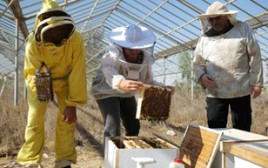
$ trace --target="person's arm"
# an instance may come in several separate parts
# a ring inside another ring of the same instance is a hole
[[[30,90],[31,89],[32,91],[36,91],[35,80],[35,73],[40,65],[41,65],[41,62],[37,59],[38,53],[35,47],[34,42],[34,38],[33,34],[30,34],[28,38],[27,37],[25,53],[24,64],[24,76],[26,84]]]
[[[212,77],[211,76],[207,74],[203,74],[203,76],[202,74],[199,80],[199,81],[203,88],[211,87],[215,85],[215,84]]]
[[[122,88],[126,86],[126,83],[121,81],[126,81],[126,79],[123,75],[119,74],[120,65],[119,64],[117,61],[122,53],[121,53],[120,49],[113,45],[112,44],[106,54],[102,57],[101,62],[103,74],[108,85],[113,89],[115,89],[120,92],[123,92],[128,91]],[[124,84],[122,85],[123,87],[121,87],[121,84]]]
[[[63,121],[69,124],[75,123],[77,119],[76,112],[76,106],[85,104],[87,101],[87,96],[86,75],[86,68],[85,53],[83,41],[83,38],[81,34],[75,34],[71,42],[73,49],[73,58],[71,66],[71,71],[69,75],[68,81],[69,85],[69,91],[67,99],[65,100],[66,104],[66,106],[63,113]]]
[[[135,92],[142,88],[143,87],[143,83],[138,81],[128,80],[122,80],[118,83],[117,87],[122,90],[124,90],[130,92]]]
[[[256,37],[252,29],[246,24],[247,44],[247,51],[249,56],[249,60],[250,72],[249,70],[250,76],[250,82],[252,98],[256,98],[257,97],[261,94],[261,90],[263,83],[263,75],[262,62],[261,57],[260,48],[257,41]]]
[[[119,74],[119,65],[117,65],[117,63],[114,59],[109,57],[109,54],[105,54],[107,55],[101,61],[103,73],[106,81],[111,88],[116,89],[120,91],[119,86],[120,81],[125,80],[127,79],[123,76],[124,75]]]
[[[86,76],[86,70],[85,51],[83,42],[83,38],[81,34],[76,34],[71,40],[72,47],[73,51],[73,57],[71,65],[71,69],[68,80],[69,86],[69,91],[68,96],[65,102],[67,106],[72,106],[83,105],[87,103],[87,97]]]
[[[122,67],[118,61],[118,60],[121,54],[120,50],[117,48],[113,46],[112,45],[109,49],[109,50],[103,57],[101,61],[103,73],[106,81],[111,88],[114,89],[118,90],[120,92],[135,92],[139,90],[143,85],[143,83],[138,81],[131,80],[127,80],[126,77],[120,74],[119,71],[120,68],[124,68],[122,64]]]
[[[206,74],[206,61],[202,56],[202,51],[203,53],[202,46],[202,36],[199,40],[195,50],[194,53],[193,65],[196,82],[197,80],[201,85],[204,88],[210,87],[214,86],[214,83],[212,77],[210,75]]]

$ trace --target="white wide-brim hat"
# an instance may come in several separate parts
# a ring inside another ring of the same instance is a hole
[[[208,8],[209,9],[207,9],[205,14],[202,14],[198,16],[199,19],[203,18],[214,17],[221,15],[233,15],[234,18],[237,15],[238,11],[228,11],[228,10],[225,5],[222,4],[222,3],[215,1],[217,2],[212,3]]]
[[[110,32],[109,39],[111,42],[116,44],[121,47],[125,48],[136,49],[141,49],[151,47],[155,44],[156,40],[156,38],[152,31],[145,27],[134,25],[128,25],[130,26],[119,27],[114,29]]]

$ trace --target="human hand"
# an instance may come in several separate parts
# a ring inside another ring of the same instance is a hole
[[[135,92],[139,90],[139,89],[143,87],[143,83],[141,82],[130,80],[121,80],[118,85],[118,88],[123,90],[131,92]]]
[[[76,107],[72,106],[66,106],[63,113],[63,121],[69,124],[75,123],[77,119],[76,112]]]
[[[251,88],[251,95],[253,99],[257,97],[261,94],[261,87],[260,86],[256,86],[252,85]]]
[[[205,88],[214,86],[215,84],[215,83],[210,75],[206,74],[204,74],[203,76],[202,74],[200,81],[201,85]]]

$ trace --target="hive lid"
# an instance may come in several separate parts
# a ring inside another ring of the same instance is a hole
[[[211,129],[194,124],[189,124],[187,128],[181,143],[180,150],[180,156],[182,159],[185,165],[190,168],[210,168],[215,157],[221,139],[222,133]]]

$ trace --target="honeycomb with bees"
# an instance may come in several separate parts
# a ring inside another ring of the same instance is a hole
[[[171,101],[171,89],[159,86],[149,85],[144,85],[144,87],[139,91],[138,98],[138,102],[137,109],[136,118],[142,120],[149,120],[149,121],[153,120],[162,121],[166,120],[169,116],[170,107]]]

